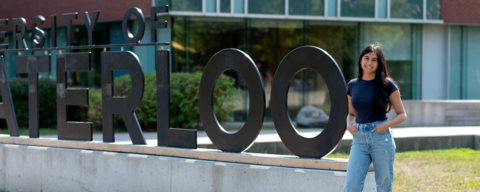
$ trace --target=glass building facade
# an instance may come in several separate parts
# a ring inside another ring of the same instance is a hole
[[[367,44],[377,44],[383,48],[389,67],[389,71],[398,84],[402,92],[402,99],[416,99],[412,87],[414,65],[420,65],[414,59],[421,54],[418,49],[412,49],[413,45],[421,44],[421,39],[411,38],[418,32],[419,24],[395,24],[317,21],[297,20],[246,19],[176,16],[172,18],[172,72],[191,72],[202,71],[210,58],[217,52],[226,48],[237,48],[249,54],[258,67],[263,78],[267,101],[270,97],[271,81],[273,76],[282,59],[292,50],[303,45],[310,45],[320,47],[329,53],[335,60],[343,72],[346,82],[357,77],[358,54]],[[328,90],[321,76],[312,70],[305,70],[298,73],[291,82],[288,99],[288,104],[291,111],[290,115],[294,117],[299,108],[305,105],[312,105],[323,109],[328,113],[330,109]],[[246,102],[239,106],[239,110],[244,110],[248,107]],[[227,72],[230,76],[239,77],[235,72]],[[247,88],[239,82],[238,86],[248,92]]]

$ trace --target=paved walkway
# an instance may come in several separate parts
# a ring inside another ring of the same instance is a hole
[[[422,137],[454,136],[463,135],[480,135],[480,126],[476,126],[474,127],[420,127],[398,128],[393,128],[393,134],[394,138]],[[276,142],[280,141],[280,138],[275,130],[262,130],[257,138],[254,142]],[[301,135],[305,137],[314,137],[320,133],[322,129],[298,129]],[[128,133],[116,133],[115,138],[116,142],[119,143],[132,144]],[[147,141],[147,145],[157,146],[157,133],[153,132],[148,133],[144,133],[144,136]],[[210,140],[204,131],[197,131],[197,144],[211,144]],[[102,134],[93,134],[93,141],[102,141]],[[345,132],[343,139],[346,140],[351,140],[352,136],[349,132]],[[56,138],[56,135],[51,135],[47,136],[40,136],[46,138]]]

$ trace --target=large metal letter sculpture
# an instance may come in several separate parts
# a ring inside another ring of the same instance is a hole
[[[167,28],[167,22],[165,21],[157,21],[157,13],[168,13],[168,6],[157,6],[155,7],[151,7],[151,42],[157,42],[157,29],[162,28]]]
[[[62,20],[66,20],[67,22],[67,46],[73,46],[72,39],[72,21],[77,19],[77,17],[78,13],[76,12],[72,13],[66,13],[62,14]]]
[[[95,11],[92,20],[93,18],[92,23],[88,15],[88,12],[83,12],[82,14],[85,24],[86,27],[88,32],[88,45],[92,45],[93,43],[93,33],[95,29],[95,28],[99,15],[100,12],[99,11]]]
[[[6,26],[8,23],[8,19],[0,19],[0,26]],[[7,32],[5,31],[0,31],[0,39],[8,37],[7,36]],[[8,49],[8,43],[4,43],[6,44],[0,44],[0,49]]]
[[[342,73],[339,67],[331,56],[326,52],[319,48],[311,46],[303,46],[292,51],[282,60],[275,73],[272,85],[271,110],[275,126],[280,137],[287,148],[293,153],[301,157],[309,157],[320,158],[332,152],[343,136],[346,128],[345,118],[348,112],[348,106],[346,93],[346,84]],[[297,132],[292,123],[288,113],[287,100],[287,96],[290,80],[300,71],[307,68],[313,69],[322,76],[326,83],[329,91],[332,105],[330,118],[324,130],[317,136],[313,138],[307,138],[303,137]]]
[[[205,131],[215,146],[222,151],[233,152],[241,152],[246,150],[251,146],[258,135],[263,124],[265,108],[265,94],[262,79],[256,66],[247,54],[237,49],[224,49],[215,54],[206,65],[200,84],[199,103],[200,115]],[[213,93],[217,79],[222,73],[229,69],[234,70],[242,74],[249,90],[250,104],[250,108],[248,116],[244,125],[237,133],[231,134],[224,130],[219,123],[215,115],[213,107]]]
[[[51,41],[51,45],[49,46],[54,47],[58,46],[56,44],[56,15],[52,15],[51,18],[51,29],[50,33],[51,35],[50,37]]]
[[[17,56],[16,61],[16,67],[17,73],[28,73],[28,81],[29,103],[29,136],[32,138],[39,138],[39,112],[38,79],[38,73],[45,72],[50,72],[50,55],[29,55],[27,56]]]
[[[157,123],[158,145],[159,146],[181,147],[186,148],[197,148],[197,134],[196,130],[180,129],[170,129],[170,98],[169,67],[169,51],[163,50],[157,50],[156,53],[157,95]]]
[[[14,18],[13,21],[13,35],[12,33],[13,39],[13,49],[17,49],[18,45],[17,43],[20,43],[22,48],[27,48],[27,45],[25,39],[27,28],[26,20],[22,17],[23,18]],[[20,33],[17,33],[17,26],[21,27],[20,28]]]
[[[129,9],[128,9],[124,16],[122,24],[122,29],[124,37],[128,43],[139,43],[143,37],[145,29],[145,19],[141,9],[134,7]],[[130,19],[130,17],[133,13],[137,19],[138,25],[138,31],[136,35],[134,37],[133,35],[128,28],[127,24]]]
[[[121,114],[133,144],[146,144],[144,136],[139,123],[135,114],[135,111],[139,106],[143,96],[144,88],[144,77],[139,60],[134,53],[127,51],[122,51],[118,52],[102,52],[102,95],[103,139],[104,142],[115,142],[114,135],[113,114]],[[132,88],[130,94],[126,97],[113,97],[113,71],[126,71],[130,74],[132,82]]]
[[[45,19],[43,16],[39,15],[37,16],[35,16],[32,22],[32,32],[35,36],[39,36],[40,40],[41,41],[37,41],[34,36],[32,42],[32,47],[35,48],[43,48],[43,47],[45,43],[45,35],[44,31],[37,27],[37,23],[43,24],[45,20]]]
[[[59,54],[56,56],[57,72],[57,117],[58,139],[85,140],[92,141],[92,122],[72,122],[68,121],[67,106],[70,105],[88,105],[89,101],[88,96],[88,88],[67,88],[67,81],[66,76],[68,71],[69,72],[90,71],[91,67],[90,62],[90,53],[72,53],[68,54]]]
[[[13,102],[11,97],[9,84],[6,76],[3,56],[0,56],[0,91],[2,98],[3,102],[1,103],[0,104],[0,118],[5,118],[7,122],[8,129],[10,134],[10,136],[19,136],[19,131],[15,113]]]

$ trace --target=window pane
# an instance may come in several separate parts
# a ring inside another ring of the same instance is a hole
[[[252,59],[263,72],[261,72],[264,79],[263,81],[265,89],[265,95],[267,99],[271,97],[272,78],[279,64],[286,55],[292,50],[303,45],[303,21],[290,21],[268,20],[252,20],[250,28],[251,40],[251,53],[250,55]],[[301,92],[296,91],[295,96],[288,97],[287,105],[291,117],[294,118],[298,111],[301,104]],[[266,116],[267,119],[272,118],[268,113]],[[269,108],[269,104],[267,103],[267,108]]]
[[[427,0],[427,19],[438,20],[440,20],[441,10],[441,0]]]
[[[174,11],[192,11],[201,12],[202,10],[202,0],[172,0],[171,2],[172,4],[171,9]]]
[[[337,15],[337,0],[326,0],[328,1],[327,4],[328,8],[327,13],[328,16],[332,17],[336,17]]]
[[[468,26],[467,29],[467,56],[466,77],[467,75],[466,84],[466,99],[480,99],[480,54],[478,54],[480,51],[480,27]]]
[[[220,0],[220,12],[225,13],[230,13],[231,11],[230,12],[231,8],[231,1],[229,0]]]
[[[234,0],[234,13],[238,13],[243,14],[244,12],[244,0]]]
[[[319,22],[321,21],[313,22],[313,21],[309,23],[308,30],[308,44],[319,47],[329,53],[334,59],[337,63],[341,69],[347,82],[351,79],[356,78],[357,76],[358,43],[358,23],[348,23],[344,22],[340,23],[336,22]]]
[[[344,17],[374,17],[374,7],[375,0],[341,0],[341,16]]]
[[[378,0],[377,3],[378,1],[377,12],[377,17],[380,18],[387,18],[387,0]]]
[[[292,15],[310,15],[323,16],[324,14],[324,0],[300,0],[296,1],[289,1],[289,14]]]
[[[155,2],[155,6],[162,6],[169,5],[170,0],[156,0]]]
[[[205,6],[206,12],[216,12],[216,0],[205,0],[206,5]]]
[[[248,0],[248,13],[255,14],[285,14],[285,1],[283,0],[253,0],[255,1],[250,0],[249,2]]]
[[[391,9],[390,7],[391,13],[391,18],[396,18],[415,19],[423,19],[423,1],[421,0],[391,0]]]
[[[402,99],[411,99],[412,59],[411,55],[412,51],[411,24],[374,24],[366,23],[364,30],[364,46],[371,44],[378,44],[382,49],[386,58],[388,67],[388,71],[392,77],[400,87]]]
[[[462,58],[461,60],[462,55],[461,51],[462,49],[461,26],[450,26],[450,52],[449,75],[450,73],[449,82],[449,99],[462,99],[461,94],[461,90],[462,72],[461,68],[462,64]]]

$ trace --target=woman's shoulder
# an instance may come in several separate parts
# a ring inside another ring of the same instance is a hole
[[[353,78],[355,79],[351,79],[348,83],[348,86],[352,86],[356,84],[358,82],[358,78]]]
[[[388,77],[386,78],[389,84],[393,86],[399,86],[397,84],[392,78]]]
[[[349,84],[353,84],[357,83],[358,79],[359,78],[353,78],[355,79],[351,79],[348,83]]]
[[[397,84],[392,78],[388,77],[387,80],[389,84],[390,88],[390,94],[397,90],[399,90],[399,88]]]

